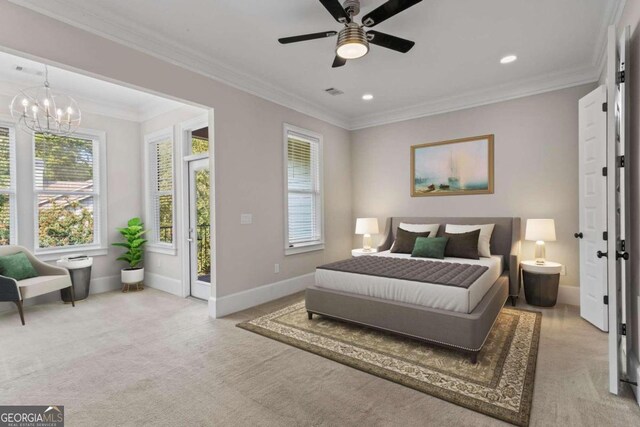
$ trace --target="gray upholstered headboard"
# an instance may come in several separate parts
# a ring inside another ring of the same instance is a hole
[[[520,257],[521,225],[521,219],[517,217],[392,217],[387,220],[384,239],[378,247],[379,251],[388,250],[393,243],[398,225],[402,222],[416,224],[440,224],[439,235],[443,235],[446,224],[468,225],[495,224],[490,244],[492,254],[504,256],[505,268],[509,270],[510,280],[510,296],[517,296],[520,290],[518,273]]]

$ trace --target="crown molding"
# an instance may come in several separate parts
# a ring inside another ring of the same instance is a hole
[[[127,46],[146,54],[207,77],[227,85],[337,126],[347,129],[349,124],[341,115],[337,115],[325,108],[310,102],[304,98],[257,78],[218,62],[186,45],[180,44],[162,34],[149,31],[129,19],[100,11],[99,14],[86,7],[73,5],[64,0],[49,0],[44,3],[33,0],[8,0],[13,3],[49,17],[123,45]]]
[[[594,82],[599,79],[593,67],[585,67],[567,71],[539,76],[531,79],[510,83],[477,91],[469,92],[452,97],[447,97],[430,101],[422,104],[369,115],[353,120],[351,124],[351,130],[355,130],[388,124],[408,120],[451,112],[507,101]]]
[[[174,105],[167,103],[149,103],[141,108],[134,108],[120,104],[98,101],[84,97],[80,97],[72,93],[70,95],[77,101],[83,113],[98,115],[113,118],[135,122],[143,122],[165,113],[179,108],[179,105]],[[20,89],[34,86],[20,84],[4,80],[0,80],[0,97],[6,97],[10,102]]]
[[[594,51],[591,65],[500,85],[485,89],[430,101],[425,103],[369,115],[346,118],[284,89],[218,62],[188,46],[180,44],[162,34],[150,31],[125,18],[101,11],[97,13],[85,6],[80,7],[65,0],[50,0],[43,2],[36,0],[8,0],[13,3],[49,17],[118,43],[123,44],[141,52],[280,105],[348,130],[354,130],[485,105],[547,92],[597,81],[606,58],[606,42],[607,26],[619,22],[626,0],[614,0],[607,8]]]

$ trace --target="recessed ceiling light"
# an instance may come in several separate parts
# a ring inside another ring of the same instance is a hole
[[[363,100],[368,101],[372,100],[374,98],[372,94],[364,94],[362,97]]]
[[[513,62],[517,60],[517,56],[515,55],[508,55],[502,58],[501,57],[500,63],[503,64],[508,64]]]

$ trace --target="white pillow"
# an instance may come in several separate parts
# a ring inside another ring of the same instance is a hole
[[[481,257],[491,257],[490,245],[491,237],[495,224],[477,225],[460,225],[446,224],[445,232],[452,234],[459,234],[474,231],[479,229],[480,233],[478,243],[478,252]]]
[[[398,227],[406,231],[417,233],[430,232],[429,237],[436,237],[439,229],[440,224],[420,224],[400,223]]]

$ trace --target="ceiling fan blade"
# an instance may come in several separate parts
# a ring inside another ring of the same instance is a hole
[[[413,6],[423,0],[388,0],[388,1],[363,17],[362,20],[362,24],[367,27],[372,27]]]
[[[332,68],[335,68],[340,67],[345,65],[347,61],[346,59],[339,57],[341,56],[336,55],[334,61],[332,65]]]
[[[394,36],[372,30],[367,32],[367,38],[369,43],[373,44],[390,49],[403,53],[407,53],[415,44],[415,42]]]
[[[324,32],[314,33],[309,34],[294,36],[277,39],[281,44],[285,44],[298,42],[311,40],[323,38],[330,37],[337,35],[337,31],[328,31]]]
[[[327,10],[334,18],[337,21],[344,24],[352,22],[349,16],[340,3],[339,0],[319,0]]]

